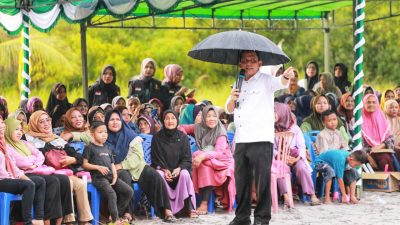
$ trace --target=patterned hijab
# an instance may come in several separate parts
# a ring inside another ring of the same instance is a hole
[[[368,94],[363,97],[363,104],[364,106],[362,110],[362,116],[363,120],[362,127],[362,134],[364,138],[369,145],[373,147],[380,144],[388,138],[391,133],[389,126],[387,122],[383,113],[380,108],[378,99],[375,94]],[[376,101],[376,110],[373,112],[367,112],[366,107],[366,103],[368,99],[373,96]]]
[[[31,151],[28,148],[21,140],[17,141],[14,141],[12,138],[13,135],[15,130],[21,125],[22,127],[22,122],[13,118],[9,118],[4,121],[6,125],[5,138],[6,143],[12,146],[15,150],[15,151],[24,156],[29,156],[31,155]]]
[[[221,136],[227,136],[227,133],[224,126],[219,119],[219,113],[218,109],[214,106],[210,105],[211,106],[206,106],[203,110],[202,119],[201,123],[195,125],[195,133],[196,143],[200,150],[208,149],[208,146],[212,146],[212,150],[216,144],[216,140]],[[217,123],[216,127],[212,128],[209,128],[206,124],[207,113],[210,111],[214,111],[216,113],[217,117]]]
[[[39,122],[40,116],[45,115],[49,116],[50,117],[45,111],[40,110],[33,113],[30,118],[29,125],[29,129],[28,134],[32,136],[40,139],[46,142],[49,142],[54,140],[58,137],[52,132],[48,133],[41,133],[39,130]]]

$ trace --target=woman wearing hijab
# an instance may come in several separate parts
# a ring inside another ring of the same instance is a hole
[[[64,139],[65,141],[70,142],[75,141],[73,142],[78,142],[82,141],[86,145],[90,144],[90,143],[92,139],[89,130],[86,125],[84,118],[78,109],[78,108],[73,107],[67,111],[65,115],[64,126],[64,131],[61,133],[60,137]]]
[[[160,118],[162,114],[164,108],[163,104],[159,99],[155,98],[152,99],[148,102],[153,105],[154,109],[157,110],[157,118]]]
[[[353,136],[354,134],[353,126],[355,121],[354,118],[353,111],[355,106],[355,102],[354,99],[351,94],[347,92],[343,94],[338,107],[337,109],[337,113],[341,120],[345,122],[345,127],[347,131],[350,136]]]
[[[30,180],[16,165],[15,161],[11,154],[9,153],[9,149],[6,145],[4,136],[5,132],[6,125],[4,123],[2,118],[0,118],[0,192],[5,192],[15,194],[21,194],[22,196],[21,206],[22,210],[22,221],[24,225],[30,225],[43,224],[43,210],[45,185],[43,180],[39,178]],[[33,221],[32,219],[32,208],[33,204],[35,207],[35,216]]]
[[[23,170],[30,179],[41,179],[44,181],[43,200],[41,207],[45,211],[41,213],[42,217],[45,221],[46,224],[49,224],[51,219],[58,219],[58,223],[61,223],[63,214],[62,209],[62,199],[60,185],[70,185],[70,183],[67,176],[55,174],[51,175],[39,175],[41,174],[37,171],[49,169],[44,164],[45,158],[43,154],[29,142],[21,140],[22,134],[22,123],[15,119],[9,118],[5,121],[6,127],[5,139],[12,155],[16,160],[16,164],[19,169]]]
[[[8,118],[8,110],[7,103],[4,98],[0,97],[0,116],[4,119]]]
[[[395,94],[393,90],[389,89],[385,91],[381,97],[380,106],[382,110],[384,110],[384,106],[386,101],[393,99],[394,101],[395,97]]]
[[[311,100],[313,97],[309,95],[305,95],[295,98],[295,102],[296,108],[294,112],[295,115],[297,120],[297,125],[300,126],[305,118],[309,116],[311,113],[312,112],[311,107]]]
[[[319,81],[319,67],[317,62],[315,61],[311,61],[307,63],[306,66],[305,78],[299,81],[299,85],[303,87],[306,91],[309,90],[314,90],[314,89]]]
[[[275,132],[291,132],[295,135],[290,144],[290,155],[288,161],[288,165],[295,174],[297,183],[300,185],[304,194],[311,196],[311,205],[319,205],[320,203],[319,199],[316,197],[315,192],[314,186],[311,175],[312,170],[310,166],[307,161],[306,154],[306,149],[305,142],[303,134],[301,130],[295,123],[293,119],[292,114],[290,108],[287,104],[275,102],[274,106],[276,118],[275,127]],[[284,179],[278,179],[278,187],[280,194],[284,196],[286,203],[290,199],[288,199],[286,186],[284,183]]]
[[[139,113],[142,107],[139,98],[130,96],[128,99],[128,110],[131,115],[131,122],[135,124],[136,124],[137,118],[138,120]],[[139,130],[134,130],[137,131]]]
[[[44,110],[43,104],[42,100],[38,97],[30,97],[28,101],[26,106],[27,120],[29,122],[30,115],[36,111],[40,110]]]
[[[198,216],[195,210],[196,204],[195,194],[190,174],[192,167],[192,160],[191,151],[188,138],[185,134],[177,129],[178,123],[178,117],[171,109],[164,112],[162,117],[163,129],[153,136],[151,145],[152,149],[151,150],[152,166],[157,169],[157,170],[163,178],[168,192],[172,212],[174,215],[183,209],[189,208],[189,216],[192,218],[197,218]],[[188,204],[186,208],[184,204]]]
[[[54,127],[58,127],[63,125],[59,122],[62,117],[71,106],[71,105],[68,101],[67,94],[67,90],[65,85],[61,83],[56,83],[53,87],[49,96],[48,101],[46,107],[46,111],[52,119],[52,126]]]
[[[87,119],[87,116],[89,108],[89,104],[87,100],[83,98],[79,98],[77,99],[73,102],[72,107],[74,107],[78,109],[84,118],[86,122]]]
[[[334,67],[334,80],[335,84],[340,90],[342,94],[347,93],[345,92],[350,92],[351,87],[351,83],[352,82],[348,81],[348,68],[342,63],[336,63]]]
[[[185,101],[183,97],[181,96],[175,96],[171,99],[170,106],[169,108],[177,113],[178,117],[179,116],[181,111],[181,107],[184,103]]]
[[[201,122],[201,111],[203,107],[199,105],[188,104],[185,108],[184,108],[179,116],[180,123],[181,125],[190,124],[196,124]]]
[[[64,168],[72,170],[75,174],[81,166],[83,162],[83,157],[74,148],[70,147],[66,141],[52,132],[51,119],[47,113],[43,111],[36,111],[31,116],[29,123],[29,130],[26,135],[26,140],[32,144],[46,156],[46,153],[54,149],[63,150],[66,154],[60,162]],[[63,197],[62,202],[63,202],[64,222],[68,222],[75,221],[75,217],[74,214],[68,215],[72,210],[71,206],[72,201],[71,196],[73,190],[76,196],[76,200],[79,214],[81,217],[81,221],[89,221],[93,218],[90,209],[87,192],[87,185],[83,180],[75,176],[68,176],[69,180],[68,186],[64,183],[60,182],[61,192]]]
[[[89,105],[90,107],[103,104],[104,103],[111,103],[112,99],[117,96],[120,95],[120,90],[119,86],[116,85],[116,71],[113,65],[106,65],[103,69],[100,76],[97,80],[96,83],[89,87],[89,94],[88,92],[89,98]]]
[[[211,192],[215,189],[216,195],[220,198],[220,202],[226,207],[228,211],[232,210],[233,205],[236,193],[234,174],[234,163],[233,158],[228,141],[226,131],[224,126],[219,119],[218,110],[215,106],[206,106],[203,110],[201,123],[197,124],[179,126],[179,129],[185,129],[186,133],[195,136],[197,146],[199,150],[194,152],[192,156],[193,171],[192,173],[195,192],[200,194],[201,198],[200,206],[197,210],[199,215],[207,214],[207,207]]]
[[[140,74],[130,81],[128,87],[129,89],[128,94],[129,98],[131,96],[138,97],[142,103],[148,102],[150,99],[155,98],[161,99],[164,103],[165,102],[162,97],[166,96],[161,86],[161,82],[154,78],[155,73],[156,69],[156,63],[152,58],[147,58],[142,61]]]
[[[97,120],[98,121],[104,122],[105,120],[105,113],[103,109],[99,106],[94,106],[90,108],[88,112],[87,121],[89,124],[90,125],[93,121]]]
[[[394,145],[395,145],[394,149],[398,158],[400,159],[400,117],[398,116],[399,110],[399,105],[397,101],[393,99],[387,100],[384,106],[384,110],[386,121],[387,121],[394,139]]]
[[[165,108],[169,108],[169,104],[174,96],[181,96],[184,100],[185,102],[185,92],[189,89],[181,86],[180,83],[183,79],[183,70],[181,66],[177,64],[170,64],[164,67],[164,79],[162,83],[163,87],[165,87],[166,90],[168,94],[168,98],[166,100],[168,103]]]
[[[335,98],[340,99],[342,94],[341,93],[340,89],[335,85],[334,79],[331,73],[327,72],[323,72],[323,73],[319,75],[319,80],[320,78],[319,84],[320,84],[316,91],[317,94],[323,94],[332,93],[337,97]]]
[[[137,125],[139,128],[141,134],[143,134],[154,135],[156,132],[156,128],[154,120],[151,116],[146,115],[142,115],[138,118],[137,123]]]
[[[126,108],[126,103],[125,99],[121,96],[117,96],[113,98],[111,105],[114,110],[117,106],[125,106]]]
[[[132,176],[129,171],[130,167],[129,163],[123,163],[127,156],[130,148],[130,144],[134,139],[137,136],[134,132],[123,120],[120,114],[117,110],[110,110],[106,112],[105,119],[105,123],[107,127],[108,132],[108,136],[106,144],[111,150],[114,155],[114,161],[117,172],[119,178],[131,187],[133,183]],[[132,200],[125,211],[125,218],[130,221],[134,220],[133,219],[134,203],[132,198]]]
[[[304,134],[305,134],[309,131],[314,130],[320,131],[324,129],[324,127],[321,113],[327,110],[332,108],[329,104],[328,98],[323,95],[317,95],[312,99],[311,106],[312,110],[312,114],[304,119],[303,122],[300,127],[303,133]],[[349,138],[346,131],[342,121],[338,117],[338,129],[340,132],[343,138],[348,142]]]
[[[363,120],[362,127],[363,146],[366,147],[371,148],[371,150],[388,149],[394,149],[394,140],[389,126],[385,118],[384,114],[381,110],[379,106],[378,99],[374,94],[368,94],[363,97],[363,103],[362,116]],[[371,158],[372,157],[376,164],[372,163],[371,166],[375,167],[376,166],[379,171],[384,171],[387,164],[388,171],[395,171],[392,158],[390,153],[370,153]]]

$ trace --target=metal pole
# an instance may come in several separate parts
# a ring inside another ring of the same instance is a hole
[[[324,33],[324,72],[328,72],[330,71],[330,67],[329,63],[330,59],[330,36],[329,32],[330,32],[329,24],[329,20],[328,13],[326,13],[324,19],[323,17]]]
[[[30,75],[30,23],[30,19],[27,11],[26,10],[22,10],[23,18],[23,26],[24,24],[23,30],[22,37],[23,35],[22,44],[22,53],[23,51],[22,57],[23,57],[22,61],[23,65],[22,74],[22,79],[21,90],[22,88],[21,100],[28,99],[29,97],[30,92],[29,85],[31,80]]]
[[[82,79],[83,97],[86,99],[88,99],[88,80],[87,61],[87,52],[86,37],[86,33],[87,27],[84,22],[81,22],[80,26],[81,46],[81,51],[82,71]]]

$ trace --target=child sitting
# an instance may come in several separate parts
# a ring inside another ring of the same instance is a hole
[[[360,150],[351,152],[339,150],[331,150],[325,152],[321,154],[316,158],[316,162],[315,167],[316,171],[322,174],[325,185],[325,196],[324,203],[330,203],[330,193],[332,182],[332,178],[336,177],[338,181],[339,188],[342,195],[342,203],[347,203],[347,197],[345,187],[349,187],[350,191],[350,203],[355,204],[359,203],[355,195],[356,182],[360,177],[359,173],[354,168],[367,162],[368,161],[366,152]]]
[[[111,150],[105,145],[108,135],[106,126],[103,122],[95,121],[91,124],[90,130],[93,140],[89,145],[85,147],[83,154],[84,159],[83,168],[90,171],[93,185],[101,192],[102,196],[106,198],[108,202],[108,206],[111,217],[113,223],[121,225],[128,221],[121,218],[133,196],[133,191],[130,186],[118,178]]]
[[[315,146],[314,146],[316,154],[317,155],[329,150],[340,150],[338,149],[345,150],[349,150],[349,148],[348,144],[341,134],[339,130],[337,129],[338,123],[338,119],[336,114],[331,110],[327,110],[323,112],[322,113],[322,120],[325,128],[319,133],[316,139]]]

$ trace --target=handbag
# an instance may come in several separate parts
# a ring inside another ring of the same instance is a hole
[[[62,165],[60,162],[63,158],[63,157],[67,156],[67,154],[64,150],[60,149],[51,149],[45,153],[45,164],[52,167],[56,170],[63,169]]]

